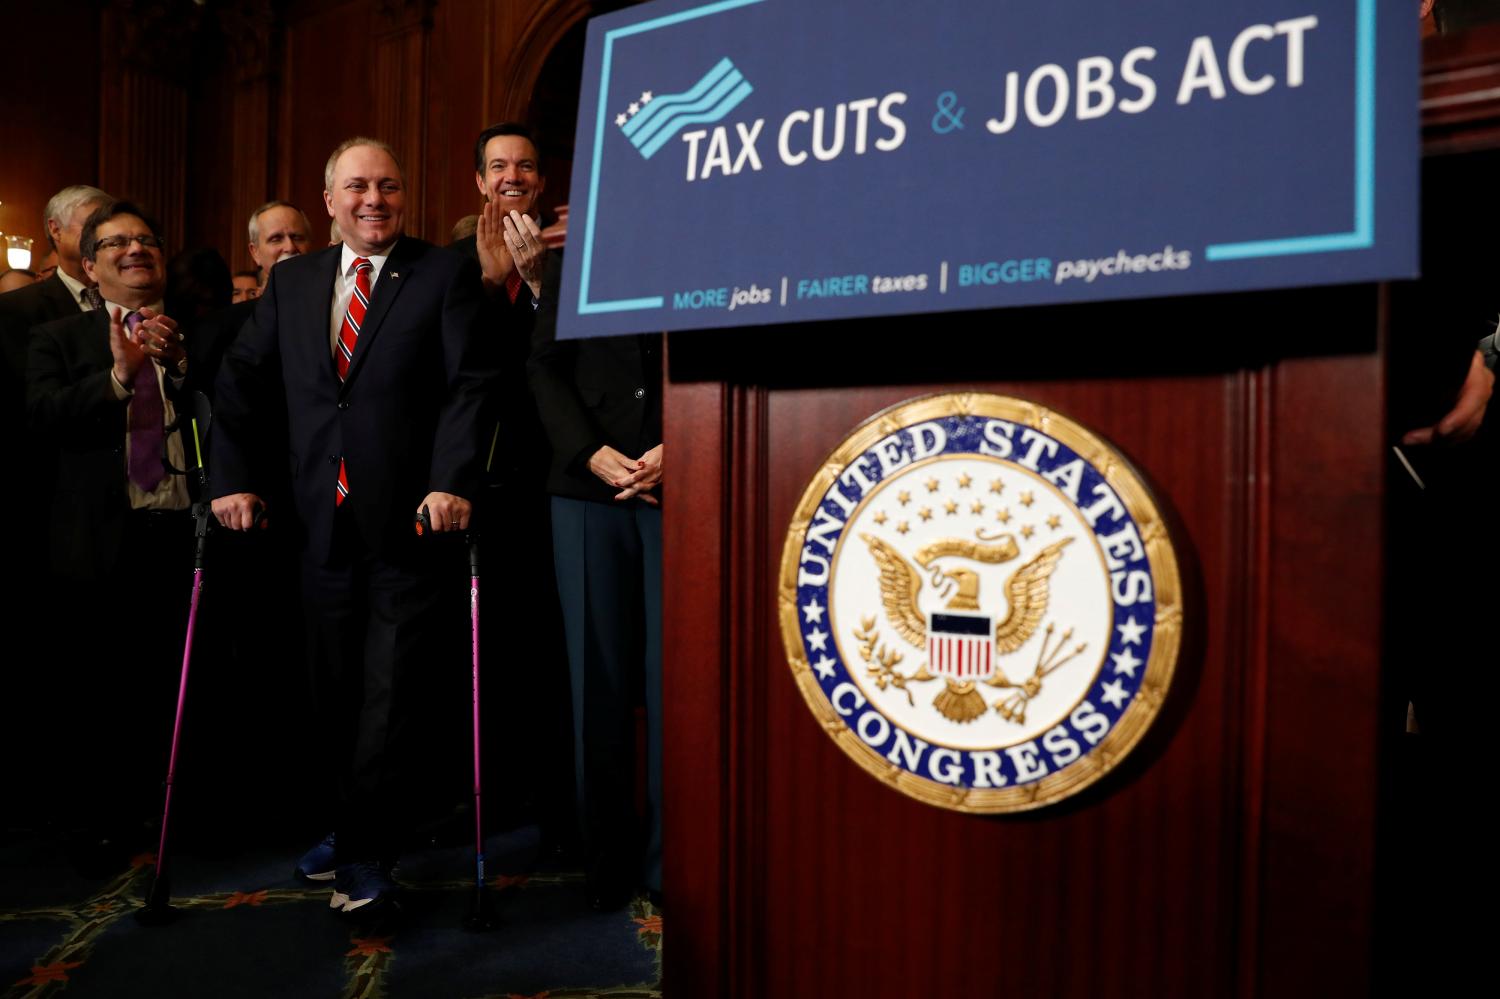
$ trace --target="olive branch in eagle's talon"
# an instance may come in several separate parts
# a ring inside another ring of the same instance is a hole
[[[879,643],[879,636],[875,616],[861,617],[861,628],[854,629],[854,637],[859,643],[859,654],[868,665],[867,673],[874,681],[879,689],[884,690],[888,686],[892,686],[906,694],[910,706],[914,706],[914,698],[907,686],[908,676],[895,671],[894,667],[903,660],[903,655]]]

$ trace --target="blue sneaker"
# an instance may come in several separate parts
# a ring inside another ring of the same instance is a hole
[[[398,890],[392,876],[393,865],[368,861],[361,861],[338,866],[333,897],[330,903],[333,907],[342,896],[341,912],[349,914],[365,910],[361,914],[377,911],[395,904]]]
[[[295,868],[294,876],[297,880],[305,882],[326,882],[334,879],[336,875],[336,851],[334,834],[330,833],[321,841],[304,854]]]

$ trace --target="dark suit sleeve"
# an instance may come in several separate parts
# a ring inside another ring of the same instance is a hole
[[[276,273],[273,269],[265,290],[258,300],[253,314],[224,355],[215,380],[213,421],[211,435],[211,499],[248,491],[263,497],[272,479],[268,469],[260,466],[269,452],[263,442],[272,427],[279,425],[280,414],[272,408],[279,397],[281,371]]]
[[[189,375],[194,389],[202,391],[212,400],[216,389],[217,375],[226,352],[240,331],[250,320],[254,313],[255,301],[245,301],[208,315],[191,324],[186,341],[189,360]]]
[[[492,314],[487,310],[477,262],[465,259],[455,273],[444,294],[441,335],[447,395],[439,415],[433,447],[429,480],[431,491],[445,492],[472,500],[478,496],[490,429],[494,426],[489,397],[496,373],[495,337],[484,328],[485,319]]]
[[[0,349],[0,356],[4,359],[5,390],[5,403],[10,417],[21,416],[24,420],[29,345],[28,340],[31,325],[16,303],[10,301],[18,292],[10,292],[0,295]]]
[[[533,331],[531,352],[527,364],[528,379],[535,399],[538,412],[554,452],[566,467],[574,467],[587,460],[606,441],[606,436],[596,424],[577,392],[575,374],[577,343],[556,340],[556,321],[561,288],[561,262],[559,254],[550,254]]]
[[[37,327],[30,333],[27,374],[27,409],[28,425],[32,431],[65,447],[84,439],[92,441],[97,434],[117,435],[122,431],[127,401],[116,398],[112,388],[109,365],[89,372],[74,380],[63,340],[64,328],[76,324],[76,320],[62,320]]]

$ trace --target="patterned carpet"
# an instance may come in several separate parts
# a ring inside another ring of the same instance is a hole
[[[317,997],[321,999],[411,999],[434,997],[465,999],[659,999],[662,916],[643,898],[617,913],[596,913],[586,906],[583,879],[574,872],[535,869],[536,829],[528,828],[488,839],[489,869],[516,872],[495,876],[490,883],[500,927],[491,933],[468,933],[461,926],[473,889],[462,877],[472,866],[472,848],[431,849],[405,859],[395,875],[405,891],[405,913],[399,925],[369,928],[349,925],[327,909],[328,889],[309,889],[289,877],[294,855],[280,850],[243,851],[230,858],[186,855],[174,861],[172,889],[181,916],[169,926],[144,928],[133,917],[148,887],[153,856],[142,853],[125,870],[102,882],[75,875],[55,849],[31,839],[0,848],[0,985],[7,999],[118,997]]]

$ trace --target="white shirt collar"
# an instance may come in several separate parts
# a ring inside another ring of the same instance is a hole
[[[105,299],[104,304],[105,313],[113,318],[115,309],[120,310],[122,322],[130,313],[138,310],[132,307]],[[161,299],[142,307],[151,309],[159,315],[164,314],[164,304]]]
[[[82,294],[87,286],[66,273],[62,268],[58,267],[56,274],[71,294],[74,300],[82,308],[86,307],[86,303],[82,299]]]
[[[342,246],[340,276],[347,278],[352,276],[353,262],[361,256],[351,249],[345,242]],[[364,257],[372,264],[371,284],[378,278],[382,271],[384,264],[389,257],[389,253],[378,255],[371,255]]]

